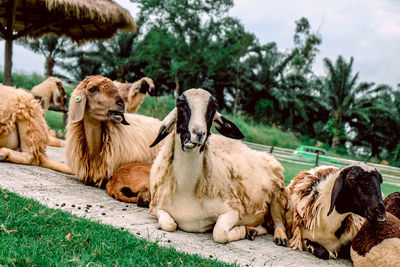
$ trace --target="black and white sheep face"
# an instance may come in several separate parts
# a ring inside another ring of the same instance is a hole
[[[382,197],[380,185],[382,182],[382,176],[377,170],[363,164],[358,166],[350,166],[343,169],[336,180],[332,192],[330,213],[333,209],[334,206],[339,213],[352,212],[366,218],[371,222],[374,223],[385,220],[385,208]]]
[[[186,152],[196,150],[196,148],[203,147],[210,134],[210,131],[217,108],[216,100],[207,91],[195,89],[192,89],[187,91],[178,98],[176,106],[177,108],[177,133],[180,138],[182,150]]]
[[[177,100],[176,108],[164,119],[163,124],[157,137],[151,146],[154,146],[164,138],[173,130],[173,126],[176,124],[176,132],[183,151],[188,152],[198,151],[201,152],[204,150],[206,142],[211,133],[211,126],[214,124],[218,132],[227,137],[235,139],[240,139],[244,137],[237,126],[217,112],[217,104],[215,98],[208,92],[202,89],[191,89],[184,92]]]

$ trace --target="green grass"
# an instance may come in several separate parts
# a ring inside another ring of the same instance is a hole
[[[57,112],[48,110],[45,115],[45,118],[47,123],[50,128],[56,131],[58,131],[60,128],[65,134],[65,129],[63,123],[63,113],[61,112]]]
[[[0,265],[17,266],[138,266],[229,266],[227,264],[193,255],[178,252],[173,248],[161,247],[154,243],[135,237],[128,232],[117,229],[74,216],[66,212],[47,208],[33,200],[23,198],[13,193],[0,189]]]

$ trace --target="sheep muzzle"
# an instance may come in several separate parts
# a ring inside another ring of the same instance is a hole
[[[108,112],[111,119],[114,123],[120,123],[124,125],[129,125],[129,124],[126,120],[123,112],[113,110],[109,110],[109,112]]]

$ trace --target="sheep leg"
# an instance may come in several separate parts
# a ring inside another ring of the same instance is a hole
[[[286,231],[283,218],[284,218],[283,212],[284,210],[280,203],[278,199],[274,198],[272,202],[271,203],[271,217],[274,223],[274,241],[277,245],[282,246],[287,246],[288,242],[288,237],[287,239]]]
[[[267,229],[260,225],[255,227],[253,226],[246,226],[246,238],[250,240],[254,240],[256,236],[267,234]]]
[[[18,164],[34,165],[38,165],[38,163],[35,159],[34,155],[28,152],[22,152],[16,151],[8,148],[2,147],[4,148],[0,148],[0,160],[4,160],[10,162]]]
[[[47,155],[43,154],[41,155],[40,156],[40,166],[54,170],[60,172],[70,174],[74,174],[70,168],[70,167],[65,164],[60,163],[52,160],[47,157]]]
[[[159,228],[162,230],[171,232],[176,231],[177,227],[177,225],[174,220],[167,211],[163,210],[158,210],[156,214],[156,216],[158,219]]]
[[[246,230],[245,226],[238,226],[239,220],[239,216],[238,211],[233,210],[223,214],[219,216],[216,223],[214,227],[213,234],[214,241],[218,243],[226,243],[237,240],[244,239],[246,235]]]

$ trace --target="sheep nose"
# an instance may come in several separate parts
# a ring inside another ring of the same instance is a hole
[[[193,131],[194,134],[198,136],[198,138],[200,138],[205,135],[205,131],[201,130],[197,128],[196,127]]]

